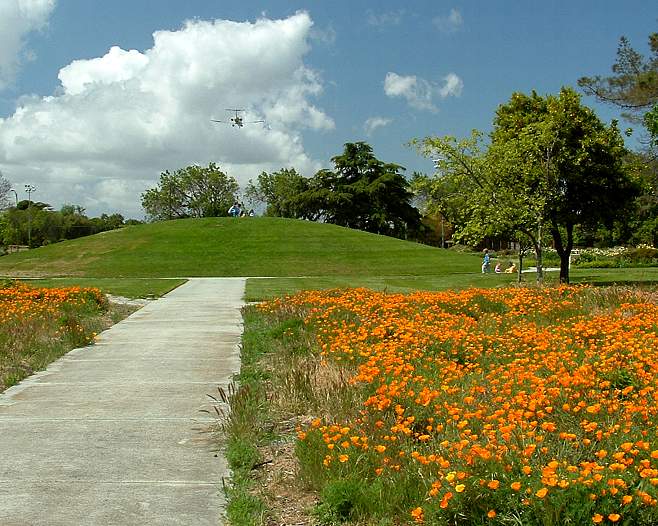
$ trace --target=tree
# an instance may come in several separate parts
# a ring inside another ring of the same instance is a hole
[[[175,219],[189,217],[213,217],[226,215],[228,209],[235,200],[239,187],[237,181],[220,170],[214,163],[210,163],[207,168],[196,165],[189,166],[171,173],[167,171],[161,173],[159,186],[148,190],[141,195],[142,206],[151,220],[158,220]]]
[[[443,179],[459,191],[464,200],[463,214],[464,222],[458,227],[458,235],[464,238],[484,238],[487,234],[521,232],[532,241],[538,258],[538,280],[541,280],[541,261],[543,232],[548,229],[560,259],[560,281],[569,282],[569,260],[573,244],[573,231],[575,224],[592,225],[608,223],[629,207],[638,190],[623,162],[626,151],[616,123],[606,127],[590,109],[581,105],[579,95],[569,88],[563,88],[558,96],[541,97],[535,93],[528,95],[517,93],[497,110],[490,144],[485,152],[481,134],[475,132],[470,139],[426,138],[420,144],[421,151],[427,155],[439,155],[438,167]]]
[[[250,180],[245,193],[246,197],[267,205],[265,215],[269,216],[305,219],[312,219],[301,206],[297,196],[310,188],[310,180],[298,174],[294,168],[283,168],[277,172],[268,173],[263,171],[259,176],[256,183]]]
[[[539,97],[534,92],[531,96],[515,93],[510,102],[497,110],[492,137],[492,146],[515,147],[520,144],[528,163],[526,184],[540,200],[555,248],[560,258],[560,281],[569,282],[569,261],[573,243],[573,230],[575,225],[611,224],[616,216],[629,209],[639,190],[624,164],[626,150],[616,122],[608,126],[604,125],[591,109],[581,105],[579,95],[570,88],[563,88],[558,96]]]
[[[526,180],[528,167],[524,165],[525,157],[523,149],[524,143],[512,146],[493,148],[485,143],[484,135],[477,130],[473,130],[470,137],[461,139],[450,136],[440,137],[428,137],[420,141],[412,141],[422,154],[436,159],[437,178],[417,178],[412,182],[414,190],[427,198],[431,204],[430,209],[444,214],[456,226],[455,239],[476,245],[486,238],[497,237],[519,240],[520,244],[526,246],[519,234],[530,240],[537,256],[537,279],[540,283],[542,279],[541,257],[542,253],[541,233],[542,217],[541,200],[534,195]],[[519,280],[521,276],[523,251],[519,260]]]
[[[613,75],[607,77],[597,76],[579,78],[578,85],[589,95],[593,95],[601,101],[613,104],[637,114],[643,113],[653,106],[658,102],[658,33],[654,33],[649,36],[649,47],[652,53],[648,59],[633,49],[626,37],[621,37],[617,52],[617,58],[612,67]]]
[[[401,172],[405,169],[397,164],[382,162],[374,156],[371,146],[364,142],[346,143],[343,154],[332,158],[335,170],[320,170],[309,183],[309,189],[299,195],[296,200],[297,205],[310,217],[346,227],[397,237],[405,237],[410,231],[414,231],[420,226],[420,213],[410,204],[413,196],[409,189],[409,183]]]

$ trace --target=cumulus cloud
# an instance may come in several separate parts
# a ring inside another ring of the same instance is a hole
[[[445,16],[438,16],[433,19],[433,24],[442,32],[448,34],[454,33],[460,30],[463,25],[463,19],[461,14],[459,10],[452,8],[449,14]]]
[[[42,29],[46,24],[55,6],[55,0],[1,0],[0,5],[0,89],[4,88],[14,80],[21,63],[34,59],[34,52],[26,48],[26,37],[29,33]]]
[[[364,130],[369,137],[376,129],[389,125],[393,119],[376,116],[377,117],[372,117],[368,118],[364,124]]]
[[[413,75],[403,76],[393,72],[388,72],[384,81],[384,90],[386,95],[390,97],[400,97],[406,100],[410,106],[416,109],[434,112],[439,111],[434,102],[435,97],[439,97],[443,99],[449,96],[457,96],[461,95],[463,84],[462,80],[454,73],[449,73],[443,80],[443,85],[439,85]]]
[[[334,121],[312,102],[322,91],[322,79],[304,63],[313,22],[303,11],[283,20],[260,19],[254,22],[188,20],[179,31],[156,31],[152,48],[142,51],[113,47],[102,57],[75,61],[60,70],[58,77],[62,85],[53,96],[22,98],[14,114],[0,121],[0,168],[14,184],[35,183],[40,199],[56,205],[66,202],[83,205],[91,213],[114,211],[141,217],[140,194],[157,183],[160,171],[177,169],[193,163],[206,164],[212,160],[242,183],[264,171],[290,166],[310,175],[321,166],[305,152],[301,134],[304,129],[320,131],[334,128]],[[225,108],[244,108],[244,121],[265,119],[267,127],[257,124],[236,128],[210,119],[229,120]]]

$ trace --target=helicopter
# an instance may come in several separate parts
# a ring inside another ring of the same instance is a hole
[[[212,122],[223,123],[230,123],[234,127],[242,128],[246,124],[266,123],[264,120],[246,121],[244,119],[240,114],[240,112],[244,112],[244,109],[227,109],[224,111],[236,113],[234,117],[230,117],[228,121],[226,121],[211,119]]]

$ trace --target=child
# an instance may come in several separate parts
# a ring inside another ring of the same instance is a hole
[[[488,251],[488,249],[484,249],[484,256],[482,266],[482,273],[486,273],[490,272],[490,257]]]

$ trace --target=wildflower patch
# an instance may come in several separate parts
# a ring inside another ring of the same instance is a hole
[[[340,367],[348,378],[340,396],[350,396],[351,408],[337,416],[322,413],[298,428],[299,477],[321,494],[320,510],[326,522],[349,520],[378,523],[392,518],[403,523],[448,524],[655,524],[658,520],[658,306],[649,294],[631,290],[560,287],[541,289],[519,288],[454,292],[424,292],[402,295],[360,289],[305,292],[261,305],[262,314],[280,319],[290,312],[303,313],[305,329],[316,337],[316,350],[327,367]]]

